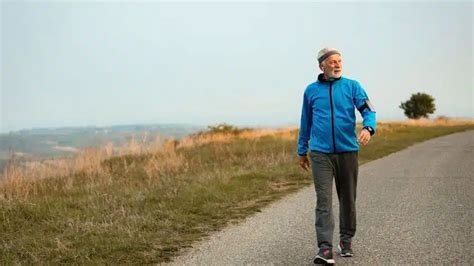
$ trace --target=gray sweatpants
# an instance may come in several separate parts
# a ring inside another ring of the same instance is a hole
[[[340,213],[339,217],[340,227],[340,240],[350,242],[356,231],[356,196],[358,169],[358,152],[351,152],[332,154],[328,154],[312,151],[310,154],[312,170],[316,193],[317,202],[315,212],[316,219],[315,224],[318,247],[332,247],[334,226],[334,218],[332,210],[332,198],[333,176],[335,181],[336,189],[339,201]]]

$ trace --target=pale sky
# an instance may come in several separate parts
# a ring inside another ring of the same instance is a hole
[[[310,83],[315,81],[318,73],[316,54],[324,46],[335,47],[341,51],[344,63],[344,76],[359,81],[367,92],[380,120],[404,119],[403,111],[398,106],[415,92],[424,92],[434,96],[437,110],[433,116],[474,117],[473,74],[473,5],[472,1],[456,2],[249,2],[122,2],[66,1],[45,2],[1,1],[1,55],[0,132],[34,127],[95,126],[142,123],[183,123],[199,125],[211,125],[223,122],[243,126],[298,126],[304,89]]]

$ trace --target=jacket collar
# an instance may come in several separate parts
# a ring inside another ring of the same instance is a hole
[[[324,74],[322,73],[321,72],[318,76],[318,81],[323,82],[330,82],[340,80],[342,76],[338,78],[334,78],[326,79],[324,78]]]

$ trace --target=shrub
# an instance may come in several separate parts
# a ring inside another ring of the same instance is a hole
[[[432,114],[436,110],[434,102],[434,98],[429,94],[423,93],[418,92],[418,93],[412,95],[410,99],[406,101],[401,103],[400,108],[404,110],[405,115],[409,118],[413,119],[417,119],[423,117],[428,118],[429,114]]]

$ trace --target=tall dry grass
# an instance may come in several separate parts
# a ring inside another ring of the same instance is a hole
[[[269,137],[292,141],[296,141],[299,128],[293,127],[276,129],[247,129],[236,132],[204,132],[186,137],[179,142],[173,139],[163,139],[159,137],[148,143],[146,134],[139,140],[133,138],[124,145],[117,147],[110,143],[98,148],[86,148],[79,151],[71,158],[37,161],[23,161],[13,157],[0,176],[0,199],[26,199],[31,196],[49,190],[68,191],[77,183],[77,177],[85,178],[90,189],[98,186],[104,187],[112,184],[116,175],[113,168],[103,162],[115,158],[120,158],[120,173],[126,177],[128,171],[134,167],[134,160],[127,160],[130,156],[147,158],[142,167],[149,184],[158,182],[166,176],[172,176],[182,172],[194,171],[198,168],[207,168],[212,167],[212,162],[201,161],[204,159],[185,155],[178,150],[190,149],[208,144],[215,144],[210,152],[224,155],[217,160],[225,160],[230,166],[234,160],[246,160],[258,164],[270,164],[285,159],[287,154],[281,153],[275,154],[269,153],[264,156],[258,156],[254,154],[236,156],[235,150],[226,145],[218,145],[240,140],[258,140],[262,138]],[[442,117],[434,120],[421,119],[390,122],[379,122],[377,126],[377,136],[382,136],[400,128],[413,126],[422,127],[469,125],[474,124],[474,119],[448,119]],[[252,145],[252,141],[248,142],[244,145]],[[252,153],[251,146],[248,150]],[[274,158],[278,156],[283,158]]]
[[[131,168],[133,163],[126,160],[127,156],[146,156],[146,161],[143,168],[149,183],[157,182],[164,176],[174,175],[181,171],[188,171],[193,158],[187,158],[176,150],[184,148],[191,148],[211,143],[226,143],[240,139],[257,139],[268,136],[286,139],[294,139],[297,128],[283,128],[281,129],[266,129],[246,130],[237,134],[217,133],[205,133],[184,138],[179,142],[173,139],[164,139],[157,137],[153,142],[147,142],[147,134],[140,141],[133,138],[120,147],[116,147],[110,142],[103,146],[95,148],[87,148],[79,150],[72,158],[53,159],[38,161],[24,161],[13,156],[0,177],[0,199],[21,199],[25,200],[29,197],[50,189],[57,191],[61,190],[65,191],[69,190],[75,185],[77,176],[86,177],[89,188],[111,185],[114,180],[113,170],[103,163],[112,158],[122,158],[121,163],[122,168],[125,173]],[[226,160],[232,160],[232,151],[225,151],[227,155]],[[216,149],[227,149],[223,146],[217,146]],[[201,162],[194,162],[195,166]]]
[[[379,124],[383,126],[390,125],[404,125],[424,127],[448,126],[473,125],[474,123],[474,119],[453,119],[442,116],[439,117],[435,119],[433,119],[419,118],[421,119],[410,119],[398,121],[384,122],[379,122],[378,125],[379,127]]]
[[[248,140],[257,139],[264,137],[274,137],[289,140],[295,139],[295,132],[299,129],[295,127],[288,127],[286,128],[273,129],[269,128],[255,129],[244,130],[240,132],[236,133],[228,132],[220,132],[194,135],[183,138],[178,144],[178,148],[190,147],[194,147],[211,143],[228,143],[237,139],[244,139]]]
[[[165,177],[176,175],[181,172],[196,171],[210,169],[215,162],[203,161],[200,155],[197,159],[191,156],[186,157],[178,149],[190,149],[208,144],[215,144],[210,152],[222,156],[214,159],[231,165],[235,162],[244,160],[251,164],[263,164],[272,165],[286,159],[287,153],[268,153],[265,157],[250,153],[244,156],[233,154],[236,152],[230,147],[222,144],[240,140],[257,140],[265,137],[269,137],[292,141],[297,139],[298,128],[287,127],[287,128],[272,129],[268,128],[243,130],[236,133],[214,132],[204,132],[186,137],[179,142],[173,139],[165,139],[157,138],[151,142],[147,142],[147,134],[139,140],[133,138],[121,147],[115,147],[111,142],[99,148],[87,148],[80,150],[71,158],[36,161],[24,161],[12,159],[5,169],[0,177],[0,199],[24,199],[48,190],[61,191],[68,191],[76,185],[78,176],[87,179],[87,185],[91,190],[96,186],[104,187],[112,184],[118,172],[126,176],[135,166],[133,160],[127,160],[130,156],[134,158],[142,156],[147,157],[143,167],[149,184],[159,182]],[[114,169],[104,162],[113,158],[120,158],[120,169]],[[222,170],[214,169],[216,175]],[[251,145],[256,142],[246,142],[246,145]]]
[[[54,190],[66,190],[71,189],[75,182],[75,178],[79,176],[88,178],[89,187],[104,186],[110,185],[113,181],[113,176],[109,167],[104,166],[104,161],[115,157],[145,154],[152,154],[145,169],[151,180],[154,179],[164,171],[170,171],[183,165],[183,156],[176,153],[176,145],[174,140],[170,140],[157,138],[153,142],[145,144],[146,140],[143,139],[139,142],[133,138],[128,142],[120,147],[116,147],[110,142],[103,146],[95,148],[85,148],[80,150],[72,158],[52,159],[37,161],[26,161],[12,156],[12,157],[0,176],[0,200],[13,199],[21,199],[25,200],[29,197],[49,189]],[[126,161],[124,167],[128,167]]]

